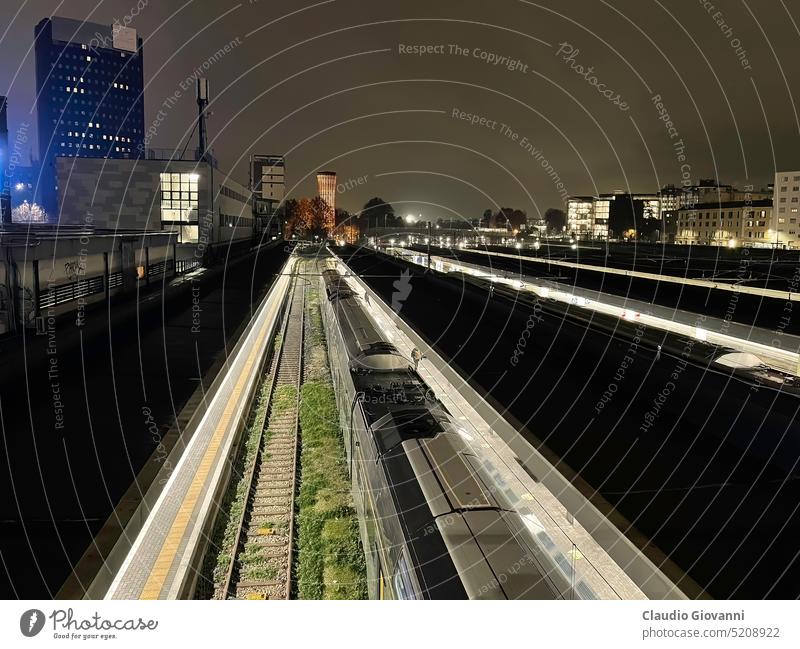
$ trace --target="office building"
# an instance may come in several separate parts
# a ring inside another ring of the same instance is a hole
[[[52,220],[56,220],[57,194],[55,161],[57,157],[135,158],[143,148],[144,135],[143,62],[142,40],[133,29],[117,25],[109,26],[65,18],[53,17],[41,21],[35,28],[35,41],[38,127],[40,160],[43,167],[40,188],[41,201]]]
[[[596,240],[622,240],[640,238],[659,240],[662,230],[661,224],[659,196],[651,194],[632,194],[619,191],[612,193],[602,194],[598,197],[588,196],[581,196],[568,199],[567,222],[567,232],[577,239]]]
[[[567,205],[567,222],[566,231],[573,236],[582,239],[588,239],[593,238],[594,219],[595,209],[595,198],[591,196],[577,196],[568,198]]]
[[[285,161],[283,156],[275,155],[250,155],[250,182],[249,187],[253,197],[254,216],[256,220],[256,227],[258,231],[270,230],[277,230],[277,224],[271,224],[273,216],[285,197]]]

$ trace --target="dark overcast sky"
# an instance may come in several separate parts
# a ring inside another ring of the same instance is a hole
[[[210,132],[222,167],[246,184],[249,153],[286,153],[287,183],[293,195],[314,195],[313,173],[320,168],[337,170],[340,182],[364,176],[365,183],[338,196],[339,205],[354,211],[375,194],[396,204],[397,210],[472,218],[500,203],[535,212],[562,202],[554,182],[521,143],[526,137],[561,177],[570,195],[625,189],[643,192],[682,178],[674,144],[651,99],[660,94],[682,141],[692,177],[715,177],[738,184],[770,182],[775,169],[800,169],[799,85],[800,1],[791,0],[542,0],[538,2],[445,0],[290,2],[210,0],[150,0],[131,25],[145,38],[146,121],[154,120],[162,101],[222,46],[236,40],[231,52],[208,69],[213,98]],[[4,0],[0,5],[0,93],[10,97],[10,128],[33,118],[34,66],[32,43],[34,24],[50,14],[104,23],[125,19],[138,0]],[[189,131],[197,109],[190,89],[169,112],[151,146],[171,147]],[[569,66],[593,66],[595,77],[631,107],[623,112]],[[475,57],[476,50],[520,60],[527,70],[509,70]],[[400,54],[399,45],[445,45],[447,53],[422,56]],[[454,107],[498,122],[493,129],[453,118]],[[562,42],[580,51],[570,64],[556,54]],[[467,48],[467,56],[449,54],[450,43]],[[519,135],[516,142],[500,131],[503,122]],[[745,51],[750,70],[737,58],[736,46]]]

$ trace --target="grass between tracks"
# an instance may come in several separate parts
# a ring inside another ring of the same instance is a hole
[[[301,389],[300,421],[301,435],[301,483],[297,504],[298,551],[296,567],[298,598],[303,599],[363,599],[367,597],[365,560],[359,534],[358,521],[353,504],[335,396],[328,369],[328,362],[322,329],[318,289],[313,285],[306,292],[306,312],[308,323],[306,346],[306,380]]]
[[[255,459],[258,448],[258,433],[264,426],[269,404],[269,385],[264,375],[257,389],[257,395],[243,434],[243,443],[233,465],[229,486],[223,498],[210,543],[210,548],[205,557],[201,577],[198,581],[197,598],[203,599],[223,597],[222,589],[232,555],[232,548],[245,500],[247,486],[245,476]],[[273,341],[273,354],[279,354],[282,341],[279,333]]]

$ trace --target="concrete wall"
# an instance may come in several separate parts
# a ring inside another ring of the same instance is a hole
[[[150,266],[173,259],[173,238],[167,234],[143,235],[117,235],[62,236],[39,240],[36,246],[9,246],[0,248],[3,255],[0,264],[0,297],[12,296],[11,280],[14,269],[17,286],[17,320],[26,326],[33,326],[35,314],[36,270],[37,265],[40,294],[48,288],[104,276],[107,256],[109,274],[123,272],[129,275],[128,287],[136,285],[136,266],[145,266],[148,258]],[[78,308],[77,300],[72,300],[47,309],[47,316],[57,316],[74,311]],[[105,294],[101,292],[84,298],[83,303],[90,304],[105,299]],[[132,249],[132,258],[126,264],[122,252],[123,242]],[[0,317],[0,335],[12,328],[5,317]],[[125,290],[125,285],[109,290],[112,295]],[[147,280],[137,280],[143,284]]]
[[[60,224],[92,226],[98,229],[145,230],[161,230],[160,196],[159,191],[161,173],[168,172],[198,173],[199,177],[199,214],[207,213],[209,201],[209,168],[208,164],[185,161],[98,159],[89,158],[57,158]]]

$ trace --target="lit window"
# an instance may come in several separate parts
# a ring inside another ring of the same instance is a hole
[[[198,189],[199,175],[194,173],[162,173],[160,177],[161,185],[161,214],[162,222],[196,223],[198,216]]]

